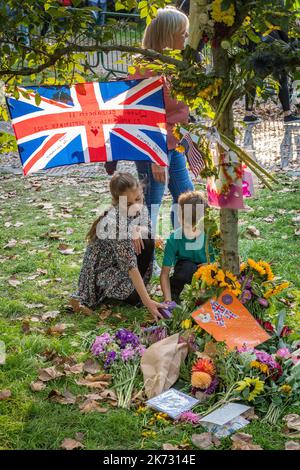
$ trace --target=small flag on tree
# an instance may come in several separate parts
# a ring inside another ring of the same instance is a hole
[[[205,166],[203,158],[195,143],[193,141],[191,136],[188,132],[184,134],[184,135],[180,142],[180,146],[181,145],[184,147],[189,166],[196,178],[204,167]]]

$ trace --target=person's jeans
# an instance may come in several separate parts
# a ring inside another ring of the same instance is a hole
[[[144,192],[145,202],[151,217],[152,228],[154,234],[159,210],[165,190],[165,185],[156,181],[153,177],[151,167],[151,162],[145,161],[136,161],[136,165],[140,182],[145,184]],[[173,204],[176,204],[180,195],[185,192],[194,190],[194,186],[192,182],[186,166],[186,158],[184,154],[174,150],[168,150],[169,170],[169,176],[168,187],[173,199]],[[171,210],[171,219],[173,227],[177,228],[179,224],[176,211]],[[150,207],[154,205],[156,207]]]

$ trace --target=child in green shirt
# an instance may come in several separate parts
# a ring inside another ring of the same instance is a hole
[[[201,218],[203,217],[206,204],[201,193],[197,191],[190,191],[180,195],[178,202],[178,215],[181,226],[171,234],[166,244],[160,280],[161,287],[164,295],[165,302],[173,300],[177,302],[185,284],[190,284],[192,280],[193,275],[197,270],[199,265],[207,263],[207,259],[205,250],[206,238],[204,230],[197,226]],[[170,278],[170,273],[171,267],[174,267],[174,274]]]

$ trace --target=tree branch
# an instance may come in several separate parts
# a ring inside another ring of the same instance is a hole
[[[117,51],[140,55],[153,60],[158,60],[164,63],[176,66],[181,69],[185,69],[188,65],[185,61],[172,58],[172,57],[162,54],[153,50],[149,50],[131,46],[121,45],[92,45],[82,46],[75,44],[70,44],[68,47],[58,48],[48,60],[36,67],[23,67],[19,69],[12,69],[0,70],[0,76],[11,75],[9,74],[15,75],[26,76],[39,73],[44,70],[52,66],[63,57],[75,53],[84,52],[82,53],[95,52],[102,52],[107,53],[111,51]]]

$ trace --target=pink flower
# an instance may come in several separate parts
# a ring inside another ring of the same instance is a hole
[[[182,412],[178,419],[179,421],[189,423],[194,425],[198,424],[198,423],[200,419],[200,415],[197,414],[191,411]]]
[[[286,358],[290,358],[291,356],[291,354],[288,348],[286,346],[285,348],[281,348],[276,352],[276,356],[277,356],[284,359]]]

